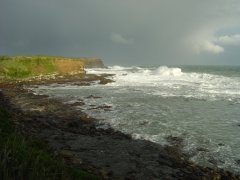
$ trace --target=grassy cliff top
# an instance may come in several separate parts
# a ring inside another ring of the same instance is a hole
[[[79,73],[84,73],[84,67],[93,64],[100,64],[102,63],[100,59],[96,58],[72,58],[57,56],[36,55],[34,56],[0,56],[0,77],[7,78],[25,78],[40,75],[46,75],[56,73],[60,74]]]

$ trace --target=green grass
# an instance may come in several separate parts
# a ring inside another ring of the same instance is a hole
[[[84,66],[88,64],[101,63],[99,59],[96,58],[72,57],[71,58],[58,56],[36,55],[32,55],[34,56],[0,56],[0,78],[5,79],[16,79],[27,78],[39,75],[47,75],[55,73],[71,73],[71,69],[73,72],[77,69],[82,69],[83,71]],[[77,61],[78,61],[75,66],[69,64],[67,66],[66,61],[63,66],[62,66],[58,63],[63,61],[58,61],[58,62],[55,60]],[[64,66],[65,68],[67,70],[64,70]]]
[[[41,74],[49,74],[55,72],[56,69],[53,63],[53,58],[46,56],[29,56],[31,57],[23,56],[10,57],[6,56],[0,56],[0,76],[8,77],[12,78],[13,77],[18,78],[22,78],[34,76]]]
[[[54,156],[52,151],[45,143],[37,141],[23,135],[15,129],[10,114],[0,107],[0,179],[6,180],[10,179],[25,180],[31,179],[38,180],[56,179],[56,180],[79,179],[96,179],[94,176],[82,171],[74,169],[68,166],[58,157]]]

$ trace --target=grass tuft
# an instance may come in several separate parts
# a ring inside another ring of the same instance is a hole
[[[13,123],[12,123],[10,114],[2,108],[0,106],[0,179],[7,180],[14,179],[23,180],[32,179],[36,180],[45,179],[43,180],[52,179],[60,180],[75,179],[96,179],[94,176],[82,171],[73,169],[73,168],[66,165],[60,158],[56,157],[48,146],[42,142],[37,141],[29,137],[23,135],[15,129]]]
[[[1,77],[10,78],[26,78],[39,75],[46,75],[54,73],[71,73],[71,71],[83,71],[84,62],[83,59],[58,57],[56,56],[0,56],[0,75]]]

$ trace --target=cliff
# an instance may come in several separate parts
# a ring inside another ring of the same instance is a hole
[[[88,59],[84,61],[84,67],[87,68],[104,68],[105,67],[101,59],[95,58],[88,58]]]
[[[0,56],[0,76],[3,77],[18,78],[22,78],[40,75],[57,74],[70,74],[85,73],[84,67],[85,68],[100,68],[105,67],[103,63],[100,59],[96,58],[71,58],[55,56]]]

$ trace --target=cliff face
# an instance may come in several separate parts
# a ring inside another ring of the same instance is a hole
[[[105,67],[101,59],[95,58],[90,58],[92,59],[87,59],[84,63],[84,67],[87,68],[104,68]]]
[[[0,76],[5,77],[15,77],[19,78],[24,77],[29,77],[38,75],[42,75],[55,73],[62,74],[85,73],[84,67],[85,68],[100,68],[105,67],[103,63],[100,59],[96,58],[71,58],[52,56],[17,56],[11,57],[7,56],[0,56]]]
[[[58,61],[58,64],[62,64],[62,65],[66,63],[67,65],[71,64],[73,65],[69,65],[73,68],[74,68],[74,64],[76,65],[80,65],[81,63],[83,69],[86,68],[103,68],[105,67],[101,59],[97,58],[58,58],[57,57],[56,62]]]

